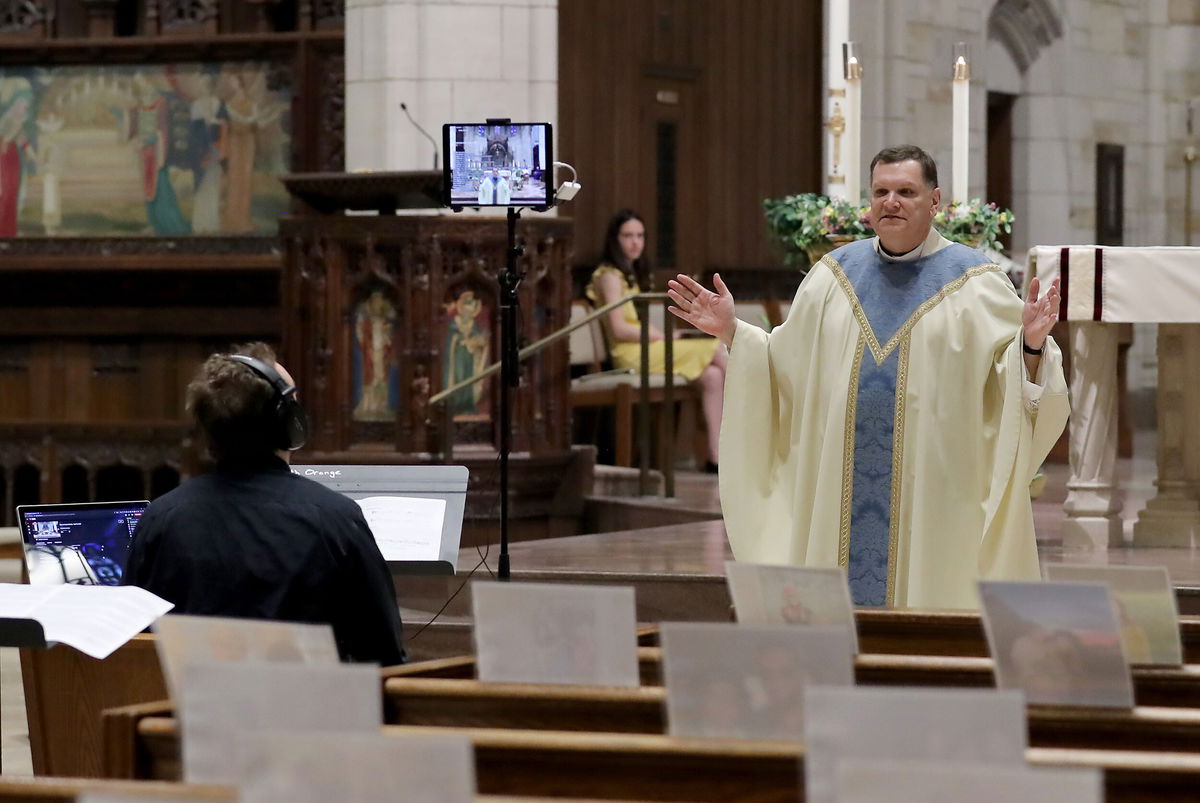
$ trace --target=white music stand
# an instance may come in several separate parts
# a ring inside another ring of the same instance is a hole
[[[397,496],[442,499],[446,504],[438,561],[388,561],[389,568],[397,574],[452,575],[456,572],[469,471],[466,466],[426,465],[292,465],[291,471],[355,500],[375,496]]]

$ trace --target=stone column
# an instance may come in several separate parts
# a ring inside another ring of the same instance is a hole
[[[1116,369],[1118,331],[1115,325],[1087,322],[1071,322],[1070,329],[1072,368],[1070,386],[1073,408],[1070,423],[1070,457],[1071,473],[1064,509],[1067,515],[1063,530],[1063,547],[1099,549],[1123,545],[1121,510],[1123,501],[1115,484],[1115,465],[1117,445],[1117,409],[1118,387]]]
[[[432,170],[435,150],[440,154],[442,124],[454,122],[482,122],[488,118],[507,117],[517,122],[557,122],[557,0],[484,0],[449,3],[437,0],[346,0],[346,130],[346,170]],[[435,142],[425,139],[399,106],[402,102]]]
[[[1157,463],[1158,467],[1157,494],[1140,513],[1134,528],[1134,546],[1191,546],[1194,533],[1200,530],[1200,507],[1187,480],[1183,450],[1185,443],[1185,388],[1187,383],[1195,380],[1188,376],[1183,324],[1160,324],[1158,339],[1158,395],[1157,399],[1158,433]]]

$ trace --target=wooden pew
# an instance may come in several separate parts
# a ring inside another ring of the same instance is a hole
[[[151,634],[141,634],[101,662],[62,645],[48,650],[23,650],[21,656],[34,771],[37,775],[99,777],[101,769],[98,753],[100,712],[107,708],[162,699],[168,696]],[[860,609],[856,611],[862,657],[859,662],[859,682],[873,684],[992,686],[991,662],[975,663],[947,660],[930,667],[923,661],[891,660],[886,655],[986,656],[986,645],[978,614],[962,611],[925,611]],[[1139,705],[1200,708],[1200,668],[1165,669],[1137,668]],[[472,659],[450,658],[398,668],[426,676],[475,677]],[[1200,661],[1200,617],[1187,617],[1181,621],[1186,654]],[[638,641],[645,645],[657,644],[656,628],[640,628]],[[645,664],[648,684],[658,684],[658,669],[652,660]]]
[[[478,784],[481,794],[523,795],[614,800],[681,801],[752,801],[756,803],[795,802],[802,779],[803,747],[797,742],[712,740],[640,734],[615,734],[475,728],[468,729],[386,726],[383,733],[399,735],[434,732],[467,734],[474,746]],[[1189,754],[1029,748],[1026,755],[1031,765],[1097,767],[1104,771],[1107,803],[1142,801],[1194,801],[1200,785],[1200,756]],[[175,720],[165,715],[168,707],[143,705],[105,711],[106,771],[114,777],[171,780],[180,776],[179,737]]]
[[[101,712],[107,708],[162,699],[168,695],[156,652],[154,636],[141,633],[104,660],[97,660],[65,645],[44,649],[22,649],[20,654],[34,774],[84,778],[102,776],[102,764],[99,754]]]
[[[74,803],[79,795],[87,792],[120,795],[136,798],[147,797],[175,799],[190,801],[237,801],[237,793],[233,788],[224,786],[189,784],[160,781],[126,781],[89,778],[28,778],[7,776],[0,778],[0,803]],[[550,803],[551,799],[526,797],[481,795],[477,797],[478,803]]]
[[[187,784],[158,781],[119,781],[90,778],[40,778],[5,776],[0,779],[0,801],[10,803],[73,803],[80,794],[87,792],[100,792],[135,797],[178,798],[182,800],[195,800],[234,801],[238,799],[235,790],[224,786]]]
[[[980,615],[976,612],[961,610],[936,610],[856,608],[854,612],[860,652],[867,654],[928,655],[973,657],[986,657],[990,655]],[[1184,663],[1200,663],[1200,616],[1180,616],[1180,628]],[[639,634],[639,645],[644,646],[659,646],[657,628],[644,628]]]
[[[855,660],[856,683],[860,685],[974,687],[994,687],[993,661],[988,658],[900,655],[881,655],[859,654]],[[1200,708],[1200,665],[1186,665],[1181,667],[1134,666],[1133,671],[1136,704],[1140,706],[1161,706],[1175,708]],[[474,658],[463,656],[383,669],[384,678],[401,677],[432,677],[470,679],[475,677]],[[661,648],[639,647],[638,653],[642,685],[661,686]]]
[[[480,681],[392,677],[384,682],[384,721],[390,725],[492,728],[658,734],[666,733],[665,689],[659,685],[628,688],[484,683]],[[1141,706],[1132,710],[1106,709],[1034,705],[1028,708],[1028,742],[1031,746],[1195,753],[1200,752],[1200,710]]]

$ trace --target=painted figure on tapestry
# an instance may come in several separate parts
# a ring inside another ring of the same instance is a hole
[[[394,339],[397,314],[395,308],[380,290],[375,290],[357,306],[355,313],[354,339],[356,371],[355,382],[356,397],[353,418],[362,421],[385,421],[393,419],[396,411],[393,388],[395,384]]]
[[[190,104],[189,156],[193,179],[192,231],[196,233],[220,231],[221,226],[220,214],[223,148],[225,144],[228,116],[223,103],[214,91],[214,78],[210,72],[203,72],[197,78],[197,96]]]
[[[463,290],[455,300],[447,305],[447,311],[451,316],[447,326],[444,375],[446,388],[470,378],[481,372],[487,365],[489,350],[489,339],[481,325],[487,322],[480,320],[482,305],[472,290]],[[480,403],[484,390],[484,382],[478,382],[471,386],[460,390],[451,395],[447,402],[453,415],[479,415]]]
[[[17,235],[17,220],[25,190],[24,179],[27,173],[35,169],[36,155],[34,143],[36,136],[33,115],[33,91],[28,80],[18,77],[6,77],[0,80],[0,237],[12,237]]]
[[[64,117],[53,113],[37,120],[39,135],[37,154],[38,169],[42,182],[42,222],[46,235],[54,235],[62,225],[62,207],[60,181],[65,165],[65,152],[57,136],[63,126]]]
[[[224,107],[228,119],[228,143],[225,151],[227,158],[227,188],[224,215],[224,230],[231,232],[245,232],[254,230],[251,201],[254,189],[254,171],[259,140],[276,127],[284,108],[281,104],[265,103],[266,80],[263,70],[248,69],[229,71],[226,76],[230,94]]]
[[[134,80],[138,101],[129,113],[129,134],[138,150],[140,172],[148,226],[152,233],[159,235],[173,235],[190,233],[190,226],[183,216],[171,181],[168,160],[171,145],[167,101],[163,93],[145,76],[137,75]]]

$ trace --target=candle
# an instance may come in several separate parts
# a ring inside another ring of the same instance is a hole
[[[851,203],[860,204],[862,197],[861,174],[861,88],[862,66],[856,54],[856,42],[843,43],[845,57],[846,105],[845,141],[845,177],[846,197]]]
[[[957,43],[955,47],[954,71],[953,75],[952,184],[951,200],[957,202],[968,202],[969,184],[969,106],[970,72],[965,43]]]
[[[845,193],[842,150],[843,125],[838,124],[846,88],[840,47],[848,39],[849,27],[849,0],[828,0],[828,18],[826,26],[826,127],[827,135],[825,184],[826,194],[832,197],[843,197]]]

